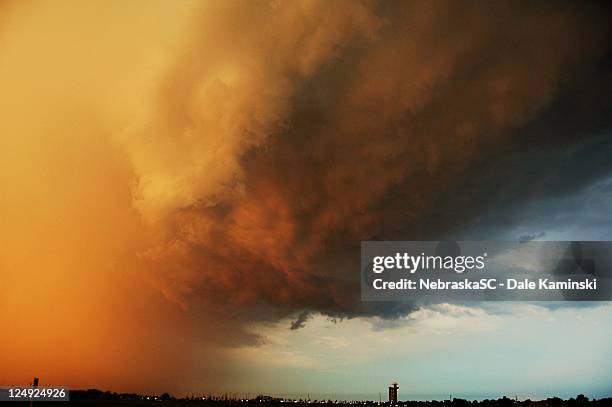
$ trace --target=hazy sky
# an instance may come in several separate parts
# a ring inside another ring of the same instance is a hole
[[[610,395],[612,353],[607,349],[612,311],[607,303],[576,307],[563,304],[363,304],[359,297],[359,240],[494,239],[608,240],[612,235],[612,173],[610,11],[605,3],[306,1],[6,1],[0,2],[0,323],[0,384],[25,384],[36,374],[43,383],[128,391],[172,392],[379,393],[392,379],[400,382],[400,397],[423,394]]]

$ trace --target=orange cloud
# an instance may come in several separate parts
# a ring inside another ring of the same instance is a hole
[[[23,384],[37,374],[46,382],[146,391],[168,386],[172,391],[219,386],[228,372],[227,347],[258,341],[243,329],[244,320],[274,319],[301,310],[347,315],[376,312],[360,304],[355,251],[361,239],[399,237],[414,239],[433,237],[458,227],[503,190],[484,198],[477,193],[484,166],[535,141],[543,149],[557,143],[557,138],[520,130],[554,111],[555,103],[570,95],[586,110],[608,105],[596,68],[609,45],[608,11],[594,6],[497,2],[470,5],[451,2],[305,1],[158,2],[32,1],[0,7],[0,112],[0,219],[0,272],[4,283],[0,297],[0,324],[7,328],[0,351],[0,384]],[[584,116],[567,118],[579,130]],[[558,139],[570,144],[582,141],[574,135]]]

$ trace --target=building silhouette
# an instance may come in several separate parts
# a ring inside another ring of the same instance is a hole
[[[389,402],[392,404],[396,404],[398,401],[398,391],[399,387],[397,382],[393,382],[389,387]]]

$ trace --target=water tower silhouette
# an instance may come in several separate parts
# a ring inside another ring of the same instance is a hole
[[[397,404],[398,398],[398,391],[399,387],[397,382],[393,382],[389,387],[389,402],[392,404]]]

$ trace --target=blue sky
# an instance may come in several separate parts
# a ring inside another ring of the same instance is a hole
[[[458,397],[477,398],[507,395],[536,398],[551,395],[570,396],[583,393],[593,397],[607,396],[611,390],[609,380],[612,375],[612,353],[608,345],[612,330],[612,306],[605,304],[586,308],[564,307],[556,309],[528,303],[505,303],[473,306],[443,304],[421,309],[392,323],[375,318],[358,318],[335,323],[322,316],[315,316],[303,329],[292,331],[287,329],[287,321],[272,325],[254,327],[266,340],[260,347],[246,347],[236,351],[242,361],[245,391],[267,391],[280,394],[330,393],[339,394],[365,393],[371,398],[384,391],[390,381],[399,380],[401,398],[414,399],[452,394]]]
[[[410,399],[447,397],[450,393],[457,397],[476,398],[516,395],[522,398],[540,398],[553,395],[568,397],[583,393],[591,397],[609,396],[612,391],[612,352],[609,339],[612,335],[612,306],[608,302],[592,303],[549,302],[533,303],[521,302],[505,303],[488,302],[458,305],[442,304],[425,307],[398,319],[356,318],[336,322],[318,314],[298,330],[287,330],[290,320],[251,326],[261,336],[263,345],[256,347],[245,347],[235,351],[242,363],[242,378],[245,391],[267,390],[272,393],[303,397],[310,391],[312,397],[364,397],[376,399],[392,380],[400,382],[400,398]],[[612,177],[602,176],[570,193],[554,198],[542,197],[517,205],[500,206],[501,212],[488,212],[459,234],[458,238],[516,240],[525,235],[541,240],[605,240],[612,236]]]

